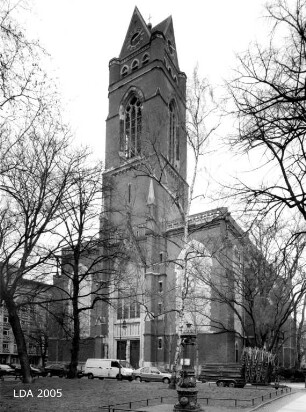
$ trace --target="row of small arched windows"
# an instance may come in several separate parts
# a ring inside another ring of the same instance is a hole
[[[168,60],[164,59],[164,63],[171,77],[172,77],[176,84],[178,84],[178,80],[176,75],[174,74],[172,69],[170,65],[167,61]]]
[[[121,70],[121,76],[123,77],[127,76],[130,71],[133,72],[137,70],[140,66],[139,60],[138,59],[134,59],[132,62],[130,69],[128,65],[124,65]],[[150,57],[149,54],[145,53],[142,58],[141,63],[141,67],[145,66],[149,61]]]

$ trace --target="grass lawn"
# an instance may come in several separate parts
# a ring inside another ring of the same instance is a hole
[[[37,378],[33,384],[24,384],[11,378],[6,377],[4,381],[0,381],[0,411],[22,412],[27,411],[32,412],[37,411],[41,412],[48,411],[54,412],[87,411],[103,411],[107,405],[121,404],[120,408],[125,408],[129,410],[130,401],[133,410],[147,406],[146,400],[150,399],[149,406],[161,403],[161,396],[164,403],[173,404],[177,402],[176,390],[168,389],[168,385],[160,383],[144,383],[110,380],[89,380],[85,378],[73,380],[63,379],[57,377],[47,378]],[[252,406],[252,399],[257,398],[254,404],[258,406],[264,396],[264,401],[271,397],[275,399],[276,393],[275,389],[250,387],[240,388],[219,388],[214,384],[207,384],[199,383],[197,387],[198,391],[198,402],[204,407],[206,412],[231,411],[237,410],[248,411]],[[282,391],[278,390],[278,396]],[[237,403],[235,408],[235,398]],[[208,398],[208,406],[206,398]]]

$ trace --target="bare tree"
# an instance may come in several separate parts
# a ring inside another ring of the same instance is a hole
[[[306,299],[306,293],[303,300],[300,305],[299,305],[295,307],[294,316],[294,320],[296,327],[295,342],[296,346],[295,361],[295,367],[296,369],[300,369],[302,360],[305,355],[305,347],[303,347],[303,340],[305,337],[305,321]]]
[[[190,278],[188,261],[190,260],[190,251],[187,246],[190,241],[189,220],[191,205],[196,196],[195,191],[195,187],[199,169],[199,164],[202,156],[206,153],[210,136],[214,133],[219,124],[218,118],[213,122],[211,127],[207,126],[210,119],[216,111],[217,106],[214,101],[212,89],[206,79],[201,79],[198,73],[198,68],[195,68],[187,89],[187,111],[186,118],[179,119],[179,127],[186,138],[192,154],[192,165],[188,168],[189,172],[189,188],[185,181],[177,175],[177,178],[171,178],[173,171],[173,166],[170,159],[161,152],[159,145],[152,137],[146,148],[148,154],[143,156],[143,161],[137,165],[137,176],[143,176],[150,177],[164,193],[168,199],[169,203],[174,205],[181,220],[181,227],[183,231],[183,235],[178,248],[185,251],[184,255],[174,261],[175,263],[182,268],[182,281],[179,293],[179,297],[176,303],[180,302],[178,306],[169,309],[168,311],[175,311],[177,315],[178,325],[178,330],[182,330],[184,322],[185,304],[189,290]],[[180,337],[178,336],[174,355],[173,370],[173,377],[171,387],[175,387],[175,380],[181,347],[180,342]],[[161,232],[158,236],[163,236]]]
[[[49,236],[57,224],[58,213],[65,191],[69,185],[69,178],[75,159],[68,154],[69,132],[62,122],[58,98],[54,84],[42,68],[41,62],[46,58],[46,54],[37,43],[29,41],[13,17],[16,8],[22,6],[22,2],[12,6],[10,1],[3,1],[0,8],[0,105],[1,109],[0,120],[0,241],[1,256],[0,275],[0,299],[6,305],[17,346],[25,383],[31,381],[30,368],[26,344],[18,313],[18,307],[26,303],[27,297],[18,298],[18,294],[22,289],[25,275],[43,278],[39,268],[53,253]]]
[[[71,359],[68,377],[72,378],[76,377],[82,330],[88,328],[90,323],[90,311],[98,302],[106,307],[110,304],[115,304],[116,298],[115,294],[119,287],[121,280],[121,272],[120,265],[115,266],[114,262],[120,260],[122,265],[126,258],[121,244],[122,239],[115,238],[115,228],[111,227],[105,217],[108,211],[103,210],[101,214],[102,194],[102,181],[103,165],[99,163],[89,166],[89,157],[86,162],[82,160],[73,171],[71,185],[65,194],[61,208],[61,215],[58,235],[61,239],[62,252],[61,257],[61,281],[54,284],[59,293],[55,301],[59,302],[61,307],[67,306],[66,317],[71,335]],[[107,190],[105,183],[103,189]]]
[[[297,238],[293,243],[291,237],[291,231],[280,225],[274,224],[274,229],[270,225],[264,226],[261,221],[257,226],[253,223],[252,233],[241,242],[240,246],[229,249],[227,244],[218,244],[215,250],[214,257],[220,264],[220,274],[205,272],[195,266],[194,275],[197,281],[207,286],[212,292],[206,296],[206,301],[217,302],[221,305],[225,305],[234,315],[236,322],[228,323],[226,319],[216,319],[212,312],[208,317],[206,311],[207,322],[212,324],[219,333],[230,332],[241,338],[247,346],[255,346],[259,348],[265,348],[269,351],[277,352],[284,343],[284,338],[293,341],[294,337],[290,330],[290,326],[294,321],[294,314],[303,299],[306,290],[305,267],[305,239]],[[193,312],[203,313],[200,305]]]
[[[25,334],[30,345],[34,347],[37,355],[41,356],[42,366],[45,367],[48,358],[48,354],[50,331],[50,317],[45,303],[41,307],[37,298],[37,293],[34,293],[34,300],[30,307],[29,306],[30,312],[30,330],[25,332]],[[49,294],[49,300],[51,294],[49,289],[44,284],[40,290],[40,294],[45,293],[45,298],[47,299]]]
[[[17,311],[18,305],[26,303],[17,297],[23,286],[23,278],[27,275],[40,280],[47,275],[40,272],[41,265],[51,257],[58,245],[52,246],[49,237],[58,223],[59,209],[69,182],[69,178],[73,163],[64,153],[67,148],[67,140],[62,133],[62,129],[53,128],[53,124],[47,125],[48,118],[44,117],[44,127],[31,127],[30,134],[15,143],[6,156],[4,165],[8,165],[5,173],[0,176],[1,206],[0,240],[1,256],[1,301],[4,300],[9,314],[9,320],[13,330],[23,371],[25,380],[29,380],[29,369],[26,346]],[[8,167],[15,163],[15,168]],[[28,299],[24,295],[22,299]]]
[[[289,4],[286,0],[276,0],[267,6],[268,16],[273,26],[268,46],[255,45],[250,47],[246,53],[238,57],[239,64],[234,80],[227,85],[235,107],[235,111],[238,121],[238,133],[230,140],[235,149],[240,148],[247,154],[257,154],[258,162],[257,168],[263,167],[265,175],[260,183],[253,183],[239,182],[236,187],[236,193],[245,200],[246,210],[252,210],[265,215],[271,211],[277,216],[295,210],[305,221],[306,217],[305,200],[306,196],[305,185],[306,158],[305,153],[305,104],[306,100],[305,87],[306,40],[305,32],[306,16],[306,2],[302,0],[297,0]]]

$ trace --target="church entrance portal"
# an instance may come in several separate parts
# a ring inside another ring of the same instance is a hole
[[[138,340],[131,340],[130,345],[130,363],[133,368],[136,369],[139,367],[140,348],[140,341]]]
[[[117,359],[122,360],[126,360],[126,350],[127,342],[126,340],[122,340],[117,342]]]

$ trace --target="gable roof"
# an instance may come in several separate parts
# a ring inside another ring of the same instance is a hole
[[[165,34],[166,34],[167,30],[169,26],[172,22],[172,17],[170,16],[155,26],[153,27],[152,32],[159,31]]]
[[[153,33],[157,31],[162,32],[164,36],[170,44],[172,49],[171,58],[175,64],[177,68],[179,68],[178,59],[176,49],[176,44],[175,40],[173,23],[172,16],[170,16],[155,26],[153,27],[152,32]]]
[[[119,57],[119,59],[123,59],[144,46],[150,42],[152,34],[158,32],[162,33],[167,42],[167,49],[170,54],[170,58],[179,71],[179,67],[176,49],[172,16],[167,17],[167,18],[152,28],[151,24],[147,24],[139,11],[137,7],[135,7],[130,22],[121,50]],[[135,42],[133,45],[133,38]]]
[[[151,35],[151,33],[145,21],[142,16],[137,7],[135,7],[124,41],[119,57],[122,58],[134,51],[130,49],[130,44],[131,36],[138,31],[142,33],[141,36],[141,42],[139,43],[139,47],[142,47],[142,45],[149,42]]]

